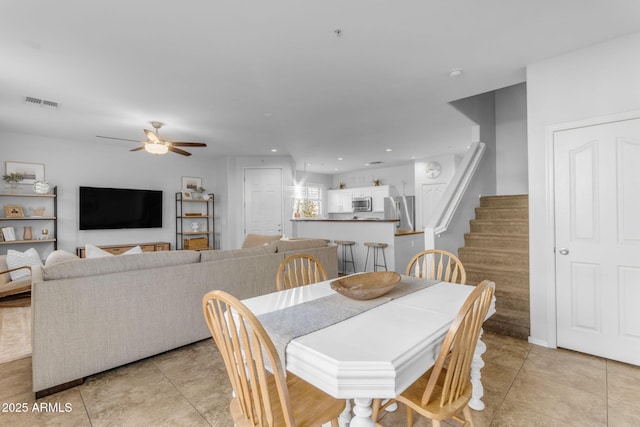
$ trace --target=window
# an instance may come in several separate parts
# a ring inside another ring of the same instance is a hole
[[[294,191],[295,202],[294,203],[294,213],[298,213],[304,217],[314,217],[320,215],[322,212],[322,184],[309,183],[305,186],[297,186]]]

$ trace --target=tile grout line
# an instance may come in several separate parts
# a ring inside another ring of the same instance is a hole
[[[158,364],[156,364],[155,360],[150,360],[156,368],[165,378],[188,403],[202,418],[206,424],[213,427],[212,425],[202,412],[192,403],[190,399],[185,396],[181,389],[168,377]]]

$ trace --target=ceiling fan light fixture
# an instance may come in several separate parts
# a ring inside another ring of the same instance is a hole
[[[149,152],[148,153],[160,155],[165,154],[168,152],[168,146],[167,146],[163,144],[147,143],[144,147],[145,151]]]

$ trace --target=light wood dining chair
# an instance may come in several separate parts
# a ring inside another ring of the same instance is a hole
[[[234,394],[230,404],[230,412],[236,426],[286,427],[319,426],[329,421],[333,427],[339,426],[337,419],[345,407],[345,401],[334,398],[289,372],[285,373],[273,342],[255,315],[240,301],[226,292],[216,290],[205,294],[202,302],[204,315],[211,334],[224,360]]]
[[[327,280],[327,275],[326,270],[319,260],[312,255],[299,253],[289,256],[282,261],[277,271],[276,284],[277,290],[281,290],[293,288],[322,281]]]
[[[413,257],[408,264],[405,275],[438,280],[455,283],[466,284],[466,273],[462,262],[453,254],[445,250],[433,249],[429,249],[420,252]]]
[[[493,282],[486,280],[479,284],[467,298],[459,311],[446,336],[434,366],[394,399],[382,405],[380,398],[373,401],[373,418],[376,422],[381,409],[396,401],[407,406],[408,427],[413,425],[413,410],[430,419],[434,427],[440,427],[440,421],[454,419],[466,426],[474,426],[468,404],[472,393],[472,385],[470,379],[471,364],[482,326],[492,302],[495,286]]]

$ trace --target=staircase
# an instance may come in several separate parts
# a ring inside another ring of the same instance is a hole
[[[476,219],[470,221],[470,233],[465,234],[465,246],[459,249],[458,255],[464,265],[467,276],[467,283],[475,285],[486,279],[494,281],[496,285],[496,313],[484,323],[484,330],[524,339],[528,338],[530,329],[529,302],[528,195],[516,195],[514,196],[491,196],[481,197],[480,207],[476,209]]]

